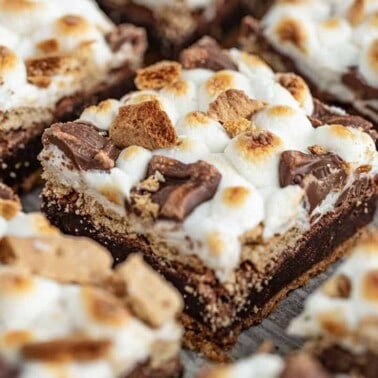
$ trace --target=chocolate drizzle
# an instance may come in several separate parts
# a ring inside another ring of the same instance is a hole
[[[151,201],[159,205],[159,210],[158,217],[168,219],[172,219],[178,221],[183,221],[193,210],[197,206],[213,197],[218,187],[221,177],[221,175],[215,167],[203,161],[199,161],[191,164],[185,164],[177,160],[162,156],[154,156],[149,163],[147,173],[147,177],[151,176],[159,172],[163,177],[165,181],[161,181],[157,191],[151,193]]]
[[[77,169],[84,170],[94,169],[101,170],[109,170],[114,167],[114,162],[117,158],[120,152],[108,137],[101,135],[91,124],[80,122],[70,122],[65,124],[59,123],[54,125],[50,128],[46,130],[43,136],[43,141],[44,145],[53,144],[63,151],[64,153],[71,161]]]
[[[215,40],[209,37],[203,37],[196,43],[181,52],[179,61],[185,69],[201,68],[205,68],[217,71],[225,69],[238,70],[237,65],[233,61],[227,51],[223,50]]]
[[[281,187],[292,185],[299,185],[306,190],[310,213],[331,191],[337,192],[343,189],[346,183],[348,175],[346,163],[337,155],[330,153],[322,155],[316,155],[306,154],[299,151],[286,151],[282,153],[279,165],[279,178]]]

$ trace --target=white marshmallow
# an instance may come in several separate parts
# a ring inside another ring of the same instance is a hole
[[[377,154],[374,142],[369,135],[355,128],[347,127],[340,125],[325,125],[315,129],[314,138],[314,144],[320,145],[325,148],[325,149],[338,155],[347,162],[357,165],[369,164],[376,155]]]
[[[230,138],[220,123],[210,118],[203,113],[199,112],[192,112],[187,114],[176,123],[176,130],[178,134],[188,136],[191,138],[198,139],[207,145],[208,149],[212,152],[223,152]]]
[[[362,55],[361,53],[358,69],[362,76],[370,86],[377,87],[378,85],[378,38],[373,40],[365,46],[362,50]]]
[[[98,105],[93,105],[86,108],[81,114],[80,119],[81,120],[91,123],[100,129],[104,130],[108,130],[111,124],[118,114],[120,103],[119,101],[113,99],[109,99],[99,103]]]
[[[268,106],[257,113],[252,117],[252,121],[258,128],[269,131],[280,137],[284,143],[286,149],[304,150],[311,144],[311,140],[313,137],[314,130],[311,123],[304,112],[285,105],[278,105],[274,106]]]

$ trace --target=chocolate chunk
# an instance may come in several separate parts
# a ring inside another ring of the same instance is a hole
[[[158,172],[164,177],[164,182],[161,182],[158,190],[151,194],[151,200],[159,205],[159,210],[158,217],[172,220],[181,221],[185,219],[187,215],[191,213],[194,208],[213,197],[218,187],[221,177],[221,175],[215,167],[203,161],[199,161],[191,164],[185,164],[177,160],[162,156],[154,156],[149,163],[147,173],[147,177],[151,176]]]
[[[120,151],[118,149],[108,137],[103,136],[90,124],[82,122],[70,122],[68,123],[59,123],[46,130],[43,136],[43,142],[45,146],[50,143],[55,145],[64,152],[64,153],[72,162],[77,169],[84,170],[94,169],[103,170],[109,170],[114,167],[114,163],[118,156]]]
[[[130,24],[123,24],[119,25],[106,35],[106,40],[113,52],[117,52],[121,49],[123,45],[127,44],[131,44],[138,53],[142,53],[146,47],[146,34],[144,29],[136,27]]]
[[[365,80],[359,73],[356,68],[351,68],[348,72],[344,73],[342,77],[342,82],[354,92],[357,98],[364,100],[375,100],[378,96],[378,88],[369,85]]]
[[[217,71],[225,69],[238,70],[237,65],[232,60],[228,52],[222,49],[215,40],[209,37],[204,37],[190,47],[181,52],[179,60],[185,69],[201,68],[205,68]]]
[[[282,153],[279,165],[279,178],[281,187],[292,185],[299,185],[306,190],[310,213],[332,190],[336,192],[340,190],[344,187],[348,176],[347,167],[343,160],[337,155],[330,153],[321,156],[317,155],[306,154],[298,151],[286,151]]]
[[[320,363],[311,357],[305,354],[299,354],[294,356],[289,357],[286,361],[286,365],[282,373],[281,372],[280,378],[304,378],[302,377],[311,378],[329,378],[331,377],[326,370],[322,367]]]

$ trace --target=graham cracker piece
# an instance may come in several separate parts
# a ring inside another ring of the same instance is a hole
[[[105,249],[95,242],[89,239],[81,237],[74,237],[62,235],[31,237],[24,238],[13,236],[6,236],[0,242],[0,262],[23,269],[31,273],[62,282],[78,283],[82,284],[91,283],[99,283],[106,279],[111,273],[111,268],[112,260],[110,255]]]
[[[135,85],[139,90],[148,89],[160,89],[167,85],[172,84],[178,80],[181,74],[181,70],[182,66],[178,63],[173,61],[162,61],[147,67],[137,70],[137,75],[135,81]]]
[[[12,219],[21,209],[21,203],[19,198],[9,187],[4,184],[0,183],[0,216],[8,220]]]
[[[244,132],[254,131],[255,130],[255,126],[250,121],[245,118],[238,118],[238,119],[227,121],[223,123],[223,126],[229,136],[232,138]]]
[[[123,148],[133,145],[137,145],[151,150],[170,147],[175,145],[177,141],[177,135],[173,124],[165,111],[161,109],[159,102],[156,100],[152,100],[133,105],[127,105],[120,108],[118,115],[112,124],[109,131],[110,137],[117,146]]]
[[[178,313],[182,311],[183,305],[182,300],[176,290],[146,264],[143,260],[141,256],[135,254],[129,257],[127,261],[117,266],[115,273],[115,280],[122,284],[125,290],[124,297],[127,302],[134,313],[148,324],[154,327],[158,327],[175,317]]]
[[[106,357],[111,346],[110,340],[104,339],[96,340],[88,338],[82,338],[69,337],[65,338],[48,341],[35,342],[24,345],[21,349],[21,353],[24,358],[30,360],[35,360],[47,362],[57,362],[80,361],[91,361]]]
[[[249,98],[243,91],[234,89],[228,89],[220,94],[209,106],[208,115],[210,117],[217,120],[222,123],[239,119],[241,118],[250,119],[252,115],[266,106],[266,103]]]

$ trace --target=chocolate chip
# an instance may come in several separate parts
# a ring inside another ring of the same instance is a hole
[[[225,69],[238,70],[237,65],[232,60],[228,52],[222,49],[215,40],[209,37],[204,37],[190,47],[182,51],[180,55],[180,61],[185,69],[201,68],[205,68],[217,71]]]
[[[294,356],[289,357],[286,361],[286,365],[282,373],[281,372],[280,378],[304,378],[302,377],[311,378],[329,378],[331,377],[326,370],[322,367],[320,363],[311,357],[305,354],[299,354]]]
[[[110,139],[102,135],[90,124],[81,122],[58,123],[46,130],[43,136],[43,141],[44,145],[53,144],[63,151],[65,155],[69,158],[77,169],[86,170],[92,169],[105,170],[109,170],[114,167],[114,163],[120,152]]]
[[[330,153],[321,156],[317,155],[306,154],[298,151],[286,151],[282,153],[279,165],[279,177],[281,187],[292,185],[299,185],[305,189],[309,205],[310,212],[332,191],[339,191],[344,187],[348,176],[347,167],[343,160],[337,155]]]
[[[164,182],[161,182],[159,189],[151,194],[151,200],[159,205],[159,210],[158,217],[180,221],[184,220],[188,214],[192,212],[194,208],[213,197],[218,187],[221,177],[219,171],[212,165],[203,161],[199,161],[191,164],[185,164],[177,160],[162,156],[154,156],[149,163],[147,173],[147,177],[151,176],[158,172],[164,177]]]

